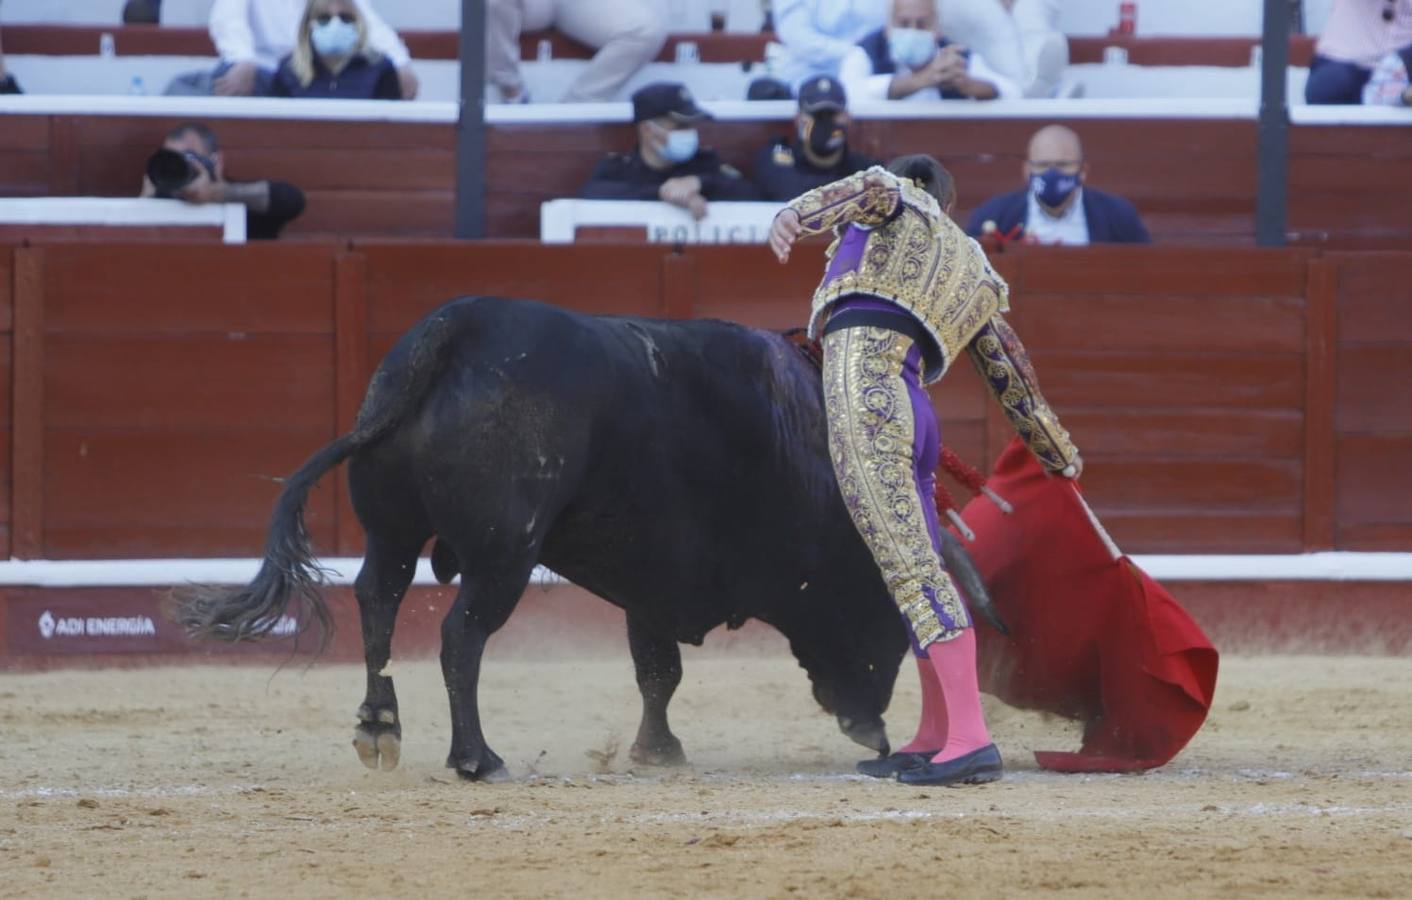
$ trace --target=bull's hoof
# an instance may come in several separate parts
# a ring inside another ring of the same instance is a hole
[[[659,742],[650,745],[635,741],[630,750],[630,758],[637,764],[648,766],[675,767],[687,765],[687,760],[680,741],[674,737],[668,742]]]
[[[487,748],[480,756],[459,758],[453,755],[447,759],[447,767],[453,769],[461,780],[486,783],[497,783],[510,780],[510,775],[501,758]]]
[[[395,769],[400,761],[400,723],[394,710],[390,709],[373,710],[365,705],[358,710],[360,724],[356,727],[353,745],[361,762],[370,769],[388,771]]]

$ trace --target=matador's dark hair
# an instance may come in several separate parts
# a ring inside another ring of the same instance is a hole
[[[956,195],[955,183],[953,177],[939,161],[930,155],[922,154],[912,154],[894,158],[887,166],[888,170],[899,177],[910,179],[920,188],[934,196],[944,212],[954,202]]]

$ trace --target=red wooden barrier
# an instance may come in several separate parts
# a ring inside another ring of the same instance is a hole
[[[808,244],[789,266],[780,267],[759,247],[696,246],[679,252],[653,245],[490,243],[223,246],[65,243],[0,252],[0,378],[12,377],[0,390],[0,473],[0,538],[16,556],[60,558],[251,555],[257,553],[277,482],[316,447],[350,426],[372,366],[414,319],[450,297],[474,293],[537,297],[584,312],[721,317],[777,329],[803,324],[822,249]],[[1334,546],[1351,549],[1412,549],[1412,482],[1400,462],[1412,449],[1412,405],[1402,387],[1412,375],[1412,294],[1403,277],[1412,254],[1343,254],[1315,257],[1310,251],[1109,247],[1074,250],[1031,248],[998,258],[1015,291],[1013,319],[1032,351],[1046,392],[1086,454],[1088,494],[1122,546],[1133,552],[1290,552]],[[974,464],[985,466],[1008,437],[1008,428],[965,362],[933,393],[948,441]],[[338,478],[331,478],[314,498],[309,523],[321,548],[355,554],[362,539]]]

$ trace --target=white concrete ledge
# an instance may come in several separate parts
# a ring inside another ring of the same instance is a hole
[[[1297,555],[1140,555],[1131,559],[1159,581],[1412,581],[1412,553],[1325,552]],[[155,560],[31,561],[11,560],[0,563],[0,586],[61,587],[158,587],[190,583],[243,584],[251,580],[259,569],[260,559],[159,559]],[[319,560],[334,585],[351,585],[362,562],[356,558],[329,558]],[[436,585],[428,559],[419,560],[414,584]],[[539,566],[531,579],[534,584],[555,584],[563,581],[549,570]]]
[[[222,229],[223,241],[228,244],[244,244],[247,236],[246,208],[240,204],[189,204],[177,200],[155,199],[68,197],[47,197],[43,198],[0,198],[0,225],[136,227],[206,227]]]

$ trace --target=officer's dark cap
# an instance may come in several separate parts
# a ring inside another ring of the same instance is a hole
[[[811,114],[826,110],[842,111],[846,109],[847,103],[846,93],[838,79],[827,76],[816,76],[809,79],[802,84],[799,91],[799,107],[801,111]]]
[[[683,84],[671,82],[656,82],[643,87],[632,95],[633,119],[635,123],[658,118],[669,117],[679,122],[688,123],[713,118],[697,106],[689,90]]]

